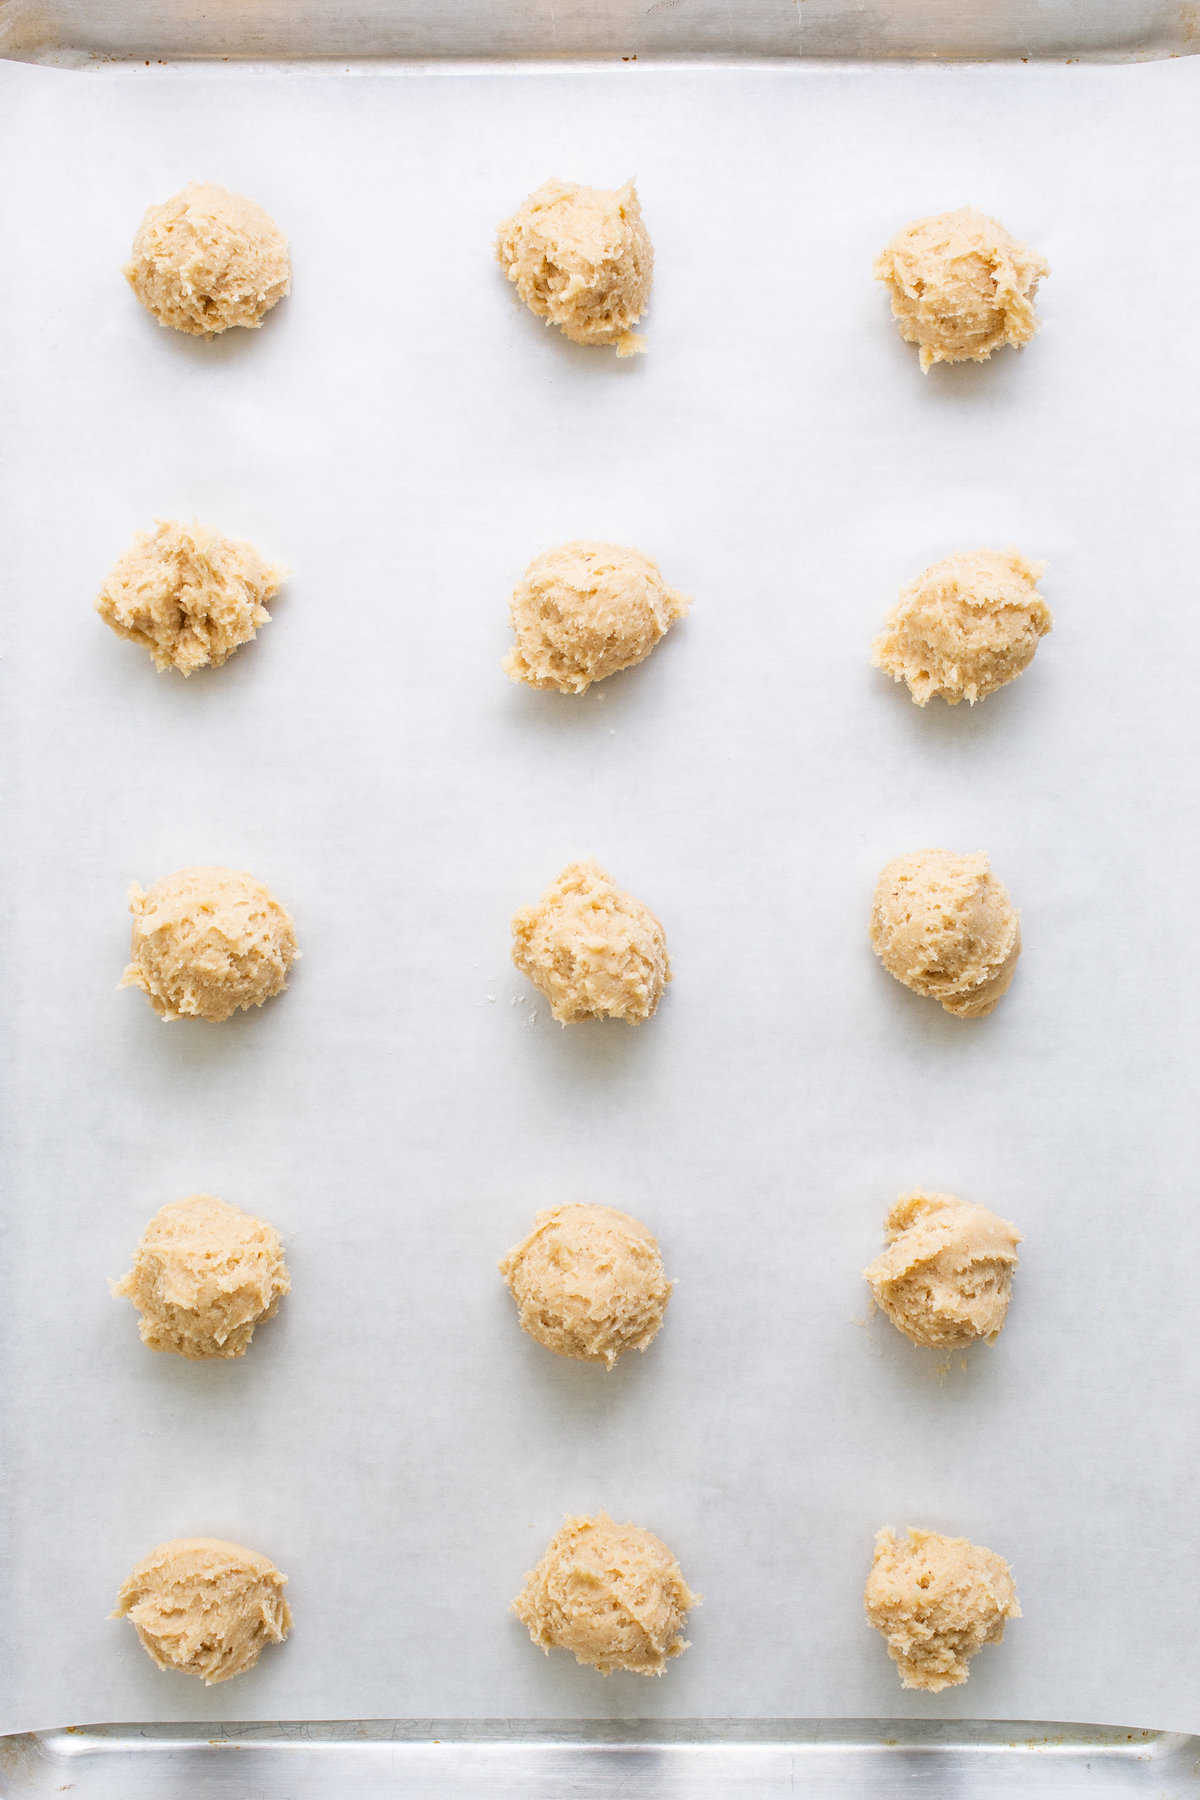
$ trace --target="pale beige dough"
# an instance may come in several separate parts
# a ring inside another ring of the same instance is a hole
[[[137,1565],[121,1588],[113,1618],[128,1617],[149,1656],[160,1669],[195,1674],[210,1686],[252,1669],[266,1645],[283,1642],[292,1626],[291,1612],[282,1591],[287,1578],[265,1557],[235,1544],[211,1538],[185,1538],[162,1543]]]
[[[267,604],[274,597],[287,571],[266,561],[251,543],[227,538],[199,524],[160,520],[152,531],[139,533],[108,574],[95,605],[100,616],[119,635],[147,648],[160,673],[172,668],[187,677],[200,668],[220,666],[270,620]]]
[[[514,1601],[513,1610],[528,1628],[533,1642],[546,1650],[560,1647],[605,1675],[619,1669],[647,1676],[662,1675],[669,1660],[689,1648],[684,1635],[686,1613],[700,1601],[687,1586],[675,1557],[653,1533],[631,1524],[617,1524],[603,1512],[591,1517],[568,1517]]]
[[[210,336],[235,327],[259,327],[268,311],[289,292],[291,272],[287,240],[270,216],[254,202],[213,183],[192,182],[165,202],[148,208],[135,236],[130,260],[123,271],[136,296],[161,324],[192,335]]]
[[[1002,884],[991,871],[986,853],[958,854],[942,849],[928,849],[901,856],[888,863],[878,878],[870,921],[871,943],[887,971],[917,994],[938,1000],[946,1011],[966,1019],[990,1014],[1010,985],[1021,948],[1019,917]]]
[[[632,330],[648,304],[653,274],[653,251],[632,180],[614,192],[551,179],[538,188],[498,230],[497,259],[524,304],[577,344],[615,346],[618,356],[628,356],[644,349],[643,340]]]
[[[637,1024],[653,1016],[671,975],[663,926],[648,908],[618,887],[593,859],[569,864],[535,905],[517,913],[512,922],[513,962],[549,1000],[554,1018],[564,1024],[592,1018],[614,1018]]]
[[[1034,337],[1038,324],[1033,302],[1039,281],[1050,272],[1044,259],[1011,236],[997,221],[969,207],[914,221],[895,235],[873,265],[875,276],[889,287],[893,312],[904,340],[918,345],[923,372],[936,362],[983,361],[1005,344],[1020,348]]]
[[[889,1247],[863,1271],[877,1304],[901,1332],[918,1345],[956,1349],[979,1339],[993,1342],[1004,1325],[1010,1301],[1020,1235],[1010,1223],[990,1211],[949,1194],[914,1192],[902,1195],[888,1213],[885,1229]]]
[[[574,541],[543,553],[532,562],[512,596],[510,610],[516,644],[502,665],[511,677],[536,688],[581,694],[592,684],[644,660],[673,624],[687,612],[691,600],[666,585],[655,562],[636,550],[600,542]]]
[[[142,988],[155,1011],[166,1021],[192,1016],[211,1022],[223,1022],[238,1010],[259,1006],[284,990],[289,967],[298,953],[291,917],[265,886],[247,873],[216,867],[196,867],[175,871],[144,891],[136,884],[130,889],[131,960],[119,985]]]
[[[935,1692],[965,1683],[969,1674],[968,1662],[985,1644],[1002,1642],[1006,1621],[1021,1615],[1011,1571],[1004,1558],[965,1539],[911,1529],[903,1540],[886,1527],[876,1535],[874,1559],[863,1598],[869,1622],[884,1636],[890,1657],[898,1666],[902,1687]]]
[[[872,661],[896,681],[905,683],[916,705],[923,707],[936,696],[953,705],[965,699],[972,706],[1021,674],[1033,660],[1040,639],[1052,629],[1052,616],[1036,585],[1046,565],[1028,561],[1016,552],[984,551],[955,553],[935,563],[904,588],[872,647]]]
[[[291,1288],[280,1239],[272,1226],[211,1195],[195,1195],[163,1206],[148,1225],[137,1247],[132,1268],[113,1286],[114,1296],[130,1298],[140,1315],[141,1340],[154,1350],[173,1352],[193,1360],[241,1357],[251,1342],[256,1325],[276,1314],[280,1300]]]
[[[645,1350],[661,1327],[673,1285],[666,1279],[658,1242],[643,1224],[622,1211],[602,1205],[568,1204],[537,1214],[533,1231],[502,1260],[499,1267],[515,1299],[522,1329],[558,1355],[605,1364],[610,1370],[625,1350]]]

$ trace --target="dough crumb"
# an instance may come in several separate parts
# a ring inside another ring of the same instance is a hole
[[[267,1644],[284,1642],[292,1625],[291,1612],[282,1591],[287,1579],[267,1558],[233,1543],[208,1537],[165,1541],[137,1565],[123,1585],[112,1618],[129,1617],[147,1653],[159,1668],[197,1675],[210,1686],[251,1670]]]
[[[1021,1615],[1010,1567],[1002,1557],[967,1540],[909,1528],[906,1542],[885,1528],[876,1535],[874,1559],[863,1598],[869,1622],[887,1641],[888,1654],[898,1666],[902,1687],[935,1692],[967,1682],[969,1661],[985,1644],[1002,1642],[1006,1621]]]
[[[1021,674],[1031,664],[1041,638],[1052,630],[1052,616],[1036,585],[1046,565],[1027,561],[1017,553],[986,551],[955,553],[930,566],[904,589],[872,646],[872,662],[898,682],[905,682],[915,703],[922,708],[935,696],[954,706],[964,699],[972,706]]]
[[[134,238],[131,259],[123,271],[136,296],[161,324],[191,335],[210,337],[234,327],[258,328],[269,310],[290,291],[291,268],[287,240],[270,216],[254,202],[213,183],[192,182],[162,204],[149,206]]]
[[[529,566],[513,594],[509,607],[516,643],[503,662],[507,675],[532,687],[581,695],[595,682],[642,662],[671,627],[690,607],[690,598],[667,587],[655,562],[636,550],[600,542],[573,541],[541,554]]]
[[[227,1020],[234,1012],[259,1006],[285,989],[289,966],[298,954],[291,917],[265,886],[247,873],[216,867],[185,868],[161,879],[146,891],[133,884],[129,903],[133,919],[130,962],[119,985],[139,987],[164,1021],[194,1016],[213,1023]]]
[[[684,1632],[686,1614],[700,1599],[689,1590],[675,1557],[653,1533],[631,1524],[618,1525],[603,1512],[591,1517],[568,1517],[513,1603],[513,1610],[527,1627],[532,1641],[548,1653],[552,1647],[572,1652],[578,1663],[592,1666],[605,1675],[619,1669],[646,1676],[662,1675],[668,1660],[689,1648]]]
[[[563,1024],[594,1018],[618,1018],[634,1025],[653,1016],[671,975],[663,926],[646,906],[618,888],[594,859],[569,864],[536,904],[517,913],[512,922],[514,964],[548,998],[554,1018]]]
[[[928,849],[901,856],[888,863],[878,878],[870,922],[870,937],[875,952],[891,975],[917,994],[938,1000],[946,1011],[962,1018],[977,1018],[990,1014],[1011,983],[1021,948],[1019,916],[984,853],[958,854],[942,849]]]
[[[137,1247],[133,1266],[112,1288],[115,1297],[128,1297],[141,1315],[139,1330],[142,1341],[152,1349],[175,1353],[193,1360],[242,1357],[251,1341],[256,1325],[276,1315],[280,1299],[291,1290],[280,1238],[270,1225],[213,1196],[199,1194],[163,1206],[149,1223]]]
[[[889,1247],[863,1271],[878,1306],[904,1335],[918,1345],[951,1349],[979,1340],[994,1341],[1004,1325],[1010,1301],[1020,1235],[1012,1224],[986,1209],[947,1194],[914,1191],[901,1196],[888,1213],[885,1230]]]
[[[613,192],[552,179],[540,186],[498,230],[497,255],[501,267],[523,302],[536,314],[560,329],[571,341],[585,345],[614,346],[620,357],[642,352],[645,342],[632,330],[648,304],[653,274],[653,251],[632,180]]]
[[[187,677],[200,668],[221,666],[271,618],[266,605],[275,596],[287,571],[266,561],[250,543],[227,538],[197,523],[160,520],[152,531],[139,533],[108,574],[96,603],[96,610],[115,633],[146,648],[160,673],[172,668]]]
[[[936,362],[984,361],[1001,346],[1021,347],[1033,338],[1039,325],[1033,302],[1039,281],[1049,273],[1047,261],[1011,236],[996,220],[968,207],[914,221],[894,236],[877,259],[873,274],[890,288],[892,310],[903,338],[919,347],[921,369],[926,372]]]
[[[499,1267],[516,1301],[521,1329],[558,1355],[605,1364],[610,1371],[625,1350],[645,1350],[661,1328],[673,1286],[666,1279],[658,1243],[646,1227],[623,1211],[600,1205],[568,1204],[537,1214],[533,1231],[502,1260]]]

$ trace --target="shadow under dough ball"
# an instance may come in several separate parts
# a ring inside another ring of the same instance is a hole
[[[662,1326],[673,1285],[666,1279],[658,1243],[647,1227],[624,1212],[602,1205],[568,1204],[537,1214],[532,1232],[503,1259],[499,1267],[513,1295],[523,1331],[557,1355],[603,1364],[610,1371],[622,1354],[632,1349],[644,1352]]]
[[[235,327],[256,328],[290,289],[291,269],[287,240],[270,216],[256,203],[216,184],[192,182],[165,202],[149,207],[135,235],[130,260],[123,271],[134,293],[159,324],[191,335],[210,337]]]
[[[653,250],[632,180],[617,190],[604,190],[552,179],[540,186],[498,230],[496,252],[502,270],[528,308],[577,344],[614,347],[621,358],[644,350],[644,342],[632,329],[648,305],[653,273]]]
[[[895,235],[876,260],[873,274],[889,288],[893,313],[903,339],[918,346],[923,373],[936,362],[984,361],[1000,346],[1022,347],[1034,337],[1039,325],[1033,302],[1039,282],[1050,270],[1044,259],[1017,240],[994,219],[969,207],[914,221]]]
[[[159,1016],[168,1022],[191,1016],[210,1022],[224,1022],[237,1011],[257,1007],[284,990],[290,965],[298,954],[291,917],[265,885],[247,873],[219,867],[193,867],[174,872],[144,891],[135,883],[130,892],[131,958],[119,986],[140,987]]]
[[[901,856],[885,865],[876,886],[869,927],[872,946],[890,975],[917,994],[937,1000],[947,1012],[968,1019],[990,1014],[1010,985],[1021,949],[1019,916],[984,853],[958,854],[942,849],[927,849]]]
[[[200,1676],[206,1685],[214,1685],[253,1669],[264,1647],[285,1641],[293,1621],[283,1590],[287,1579],[267,1558],[236,1544],[212,1538],[187,1538],[161,1543],[134,1568],[122,1587],[112,1618],[129,1617],[147,1654],[159,1668]]]

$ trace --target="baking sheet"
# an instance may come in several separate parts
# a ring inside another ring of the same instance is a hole
[[[103,1718],[902,1716],[1065,1718],[1196,1730],[1194,1139],[1189,1123],[1195,723],[1172,674],[1195,654],[1195,65],[1136,68],[381,73],[0,68],[6,396],[2,477],[11,886],[4,946],[11,1051],[4,1270],[5,1731]],[[254,869],[293,910],[304,954],[286,998],[220,1029],[165,1027],[117,981],[126,955],[125,884],[205,860]],[[647,356],[633,365],[568,346],[516,308],[489,257],[494,223],[550,171],[606,182],[636,172],[659,260]],[[688,1654],[657,1684],[537,1654],[505,1606],[566,1511],[602,1506],[660,1531],[703,1596]],[[149,1355],[106,1286],[163,1200],[203,1188],[264,1214],[286,1234],[295,1291],[243,1361],[211,1370]],[[678,1288],[660,1341],[611,1377],[551,1359],[518,1333],[494,1264],[539,1207],[564,1196],[615,1201],[656,1228]],[[977,710],[919,712],[867,665],[867,643],[901,582],[949,548],[1011,542],[1045,559],[1056,627],[1027,677]],[[516,690],[501,677],[507,591],[536,550],[578,534],[640,544],[697,603],[651,661],[576,703]],[[95,621],[90,601],[110,561],[153,516],[194,515],[254,540],[296,570],[260,640],[213,676],[169,682]],[[869,272],[874,251],[906,217],[973,200],[1049,255],[1042,335],[1027,353],[922,379]],[[917,1183],[959,1191],[1017,1220],[1027,1238],[1008,1330],[946,1378],[868,1311],[860,1276],[893,1195]],[[964,1026],[908,995],[879,971],[864,937],[873,876],[901,849],[985,846],[1022,909],[1026,948],[1013,991],[992,1020]],[[292,236],[296,290],[260,334],[204,345],[158,331],[117,273],[142,208],[198,174],[253,193]],[[573,855],[592,852],[665,919],[678,979],[650,1027],[559,1029],[507,963],[507,920]],[[208,1692],[154,1669],[109,1610],[127,1568],[161,1538],[197,1531],[246,1540],[288,1571],[296,1631],[251,1677]],[[1025,1613],[957,1693],[905,1696],[859,1605],[873,1530],[887,1521],[966,1533],[1013,1561]]]

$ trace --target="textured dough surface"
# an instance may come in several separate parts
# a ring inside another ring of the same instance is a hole
[[[517,913],[512,922],[513,962],[549,1000],[554,1018],[564,1024],[591,1018],[615,1018],[636,1024],[653,1016],[671,974],[663,927],[646,906],[621,890],[593,859],[569,864],[535,905]]]
[[[901,856],[888,863],[878,878],[870,922],[871,943],[887,971],[913,991],[938,1000],[946,1011],[961,1017],[976,1018],[991,1012],[1010,985],[1021,948],[1019,917],[1002,884],[991,871],[986,853],[958,854],[942,849],[928,849]]]
[[[280,1238],[270,1225],[209,1194],[193,1196],[164,1205],[149,1223],[137,1247],[132,1268],[113,1287],[114,1296],[129,1297],[140,1314],[140,1337],[153,1350],[173,1352],[193,1360],[240,1357],[248,1347],[257,1324],[275,1315],[281,1298],[291,1290]]]
[[[207,1538],[187,1538],[163,1542],[136,1566],[122,1587],[113,1617],[129,1617],[148,1655],[161,1670],[173,1669],[199,1676],[209,1686],[251,1670],[265,1646],[284,1641],[291,1627],[291,1612],[282,1591],[287,1579],[266,1557],[227,1541]]]
[[[513,1610],[528,1628],[533,1642],[546,1650],[560,1647],[604,1674],[623,1670],[647,1676],[662,1675],[668,1660],[689,1648],[684,1633],[686,1614],[699,1601],[686,1584],[676,1558],[653,1533],[631,1524],[618,1525],[603,1512],[591,1517],[568,1517],[514,1601]]]
[[[187,677],[200,668],[220,666],[270,620],[267,604],[274,597],[286,573],[282,567],[268,563],[250,543],[226,538],[202,525],[160,520],[152,531],[139,533],[108,574],[95,605],[100,616],[119,635],[147,648],[160,673],[172,668]]]
[[[149,207],[135,235],[130,261],[123,271],[134,293],[160,324],[193,335],[210,336],[235,327],[258,328],[267,312],[289,292],[291,271],[287,240],[270,216],[255,202],[215,184],[191,182],[164,203]]]
[[[516,644],[502,665],[511,677],[536,688],[580,694],[595,682],[643,661],[672,625],[688,611],[690,599],[666,586],[655,562],[637,550],[600,542],[574,541],[543,553],[532,562],[512,596],[510,610]]]
[[[605,1364],[610,1370],[622,1353],[633,1348],[644,1352],[662,1325],[672,1286],[666,1279],[657,1241],[645,1226],[622,1211],[602,1205],[568,1204],[537,1214],[533,1231],[502,1260],[499,1267],[515,1299],[522,1330],[558,1355]]]
[[[633,329],[648,304],[652,280],[653,251],[632,180],[614,192],[551,179],[538,188],[498,230],[497,259],[522,301],[536,314],[557,327],[572,341],[586,345],[615,346],[618,356],[632,355],[645,347]]]
[[[1036,585],[1046,565],[1030,562],[1015,552],[983,551],[956,553],[935,563],[904,588],[872,647],[872,661],[898,682],[904,682],[918,707],[938,696],[952,705],[964,700],[972,705],[1020,675],[1033,660],[1039,641],[1052,629],[1052,616]]]
[[[964,1539],[911,1529],[903,1540],[885,1528],[876,1535],[874,1559],[864,1596],[868,1621],[883,1635],[904,1687],[934,1692],[966,1682],[969,1661],[985,1644],[1002,1642],[1006,1621],[1021,1615],[1011,1571],[1005,1559]]]
[[[247,873],[216,867],[193,867],[166,876],[145,891],[136,884],[130,889],[131,960],[119,985],[140,987],[163,1020],[194,1017],[221,1023],[238,1010],[259,1006],[282,991],[297,949],[291,917],[265,886]]]
[[[943,1348],[962,1347],[980,1338],[993,1342],[1003,1327],[1008,1310],[1020,1236],[1013,1225],[987,1209],[946,1194],[915,1192],[902,1195],[888,1213],[885,1229],[889,1247],[863,1271],[877,1304],[902,1333],[919,1345]]]
[[[890,290],[892,310],[904,339],[918,346],[922,371],[938,362],[983,361],[1001,346],[1021,347],[1033,338],[1039,325],[1033,303],[1039,281],[1050,272],[1044,259],[1016,240],[997,221],[969,207],[914,221],[895,235],[877,259],[873,272]]]

